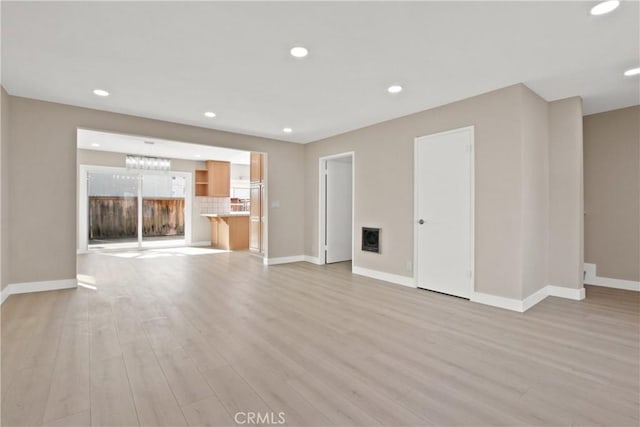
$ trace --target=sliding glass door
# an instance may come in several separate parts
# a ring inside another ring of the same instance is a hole
[[[186,177],[180,174],[170,173],[144,173],[142,179],[142,244],[147,247],[165,244],[185,244],[186,212]]]
[[[190,243],[191,179],[190,173],[149,171],[134,171],[126,169],[88,166],[81,166],[79,229],[79,246],[81,250],[126,249],[132,248],[186,245]]]
[[[88,248],[93,249],[138,247],[139,237],[138,217],[139,206],[138,200],[139,184],[139,177],[137,173],[119,172],[115,173],[105,172],[89,172],[87,176],[88,188],[87,192],[88,200]]]

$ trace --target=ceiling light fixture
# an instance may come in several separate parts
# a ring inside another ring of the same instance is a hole
[[[95,147],[99,147],[101,145],[98,143],[92,143],[91,146]]]
[[[389,87],[387,89],[389,93],[394,94],[400,93],[403,89],[402,86],[398,85],[393,85]]]
[[[101,89],[95,89],[93,92],[94,94],[98,96],[105,97],[109,96],[109,92],[105,90]]]
[[[299,58],[303,58],[307,56],[308,55],[308,51],[306,48],[299,46],[295,47],[294,47],[290,50],[290,54],[294,57]]]
[[[195,154],[194,157],[199,158],[202,156],[199,154]]]
[[[590,14],[596,16],[603,15],[611,12],[617,8],[620,4],[620,0],[610,0],[604,1],[599,3],[591,8]]]
[[[636,67],[628,70],[624,72],[624,76],[632,76],[639,75],[640,73],[640,67]]]
[[[211,118],[217,117],[216,116],[216,114],[212,112],[208,111],[204,113],[204,116]]]
[[[286,127],[284,129],[283,127],[283,132],[286,133],[292,133],[293,129],[292,131],[292,128]]]
[[[171,160],[164,158],[158,158],[142,156],[127,155],[125,162],[127,169],[140,169],[147,170],[170,171],[171,169]]]

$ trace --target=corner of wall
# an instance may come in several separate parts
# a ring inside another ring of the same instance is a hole
[[[10,253],[8,249],[8,204],[7,200],[8,196],[8,158],[9,128],[10,122],[9,118],[10,108],[10,96],[0,84],[0,164],[0,287],[3,291],[3,299],[9,294],[5,292],[9,281],[9,257]]]
[[[548,285],[549,273],[547,252],[549,244],[549,135],[548,108],[548,103],[523,83],[521,89],[520,129],[521,133],[521,231],[521,298],[525,300],[533,295],[537,294]]]
[[[565,99],[554,101],[549,104],[549,141],[550,191],[549,195],[550,219],[550,236],[548,249],[549,269],[549,283],[559,287],[583,289],[584,231],[583,157],[582,110],[582,100],[579,96]]]

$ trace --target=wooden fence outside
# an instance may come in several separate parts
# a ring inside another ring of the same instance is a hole
[[[137,237],[138,217],[138,198],[112,197],[89,197],[89,239],[125,239]],[[176,236],[183,236],[185,221],[184,214],[184,199],[158,199],[143,199],[143,237]]]

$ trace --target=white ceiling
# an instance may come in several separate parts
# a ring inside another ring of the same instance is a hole
[[[192,160],[193,161],[215,160],[228,161],[235,164],[250,165],[250,152],[238,150],[172,141],[153,138],[146,138],[81,129],[77,133],[77,146],[81,149],[122,153],[145,156]]]
[[[622,77],[623,70],[640,65],[639,2],[625,2],[611,14],[595,17],[587,13],[594,2],[279,2],[2,2],[2,83],[10,94],[297,142],[308,142],[521,82],[549,101],[577,95],[584,97],[585,114],[640,104],[640,77]],[[287,51],[294,45],[305,45],[311,52],[306,59],[293,59]],[[386,87],[398,83],[406,88],[398,95],[387,94]],[[108,89],[112,95],[104,99],[91,94],[94,88]],[[214,111],[218,116],[212,120],[203,116],[204,111]],[[282,127],[294,128],[292,134],[283,134]]]

